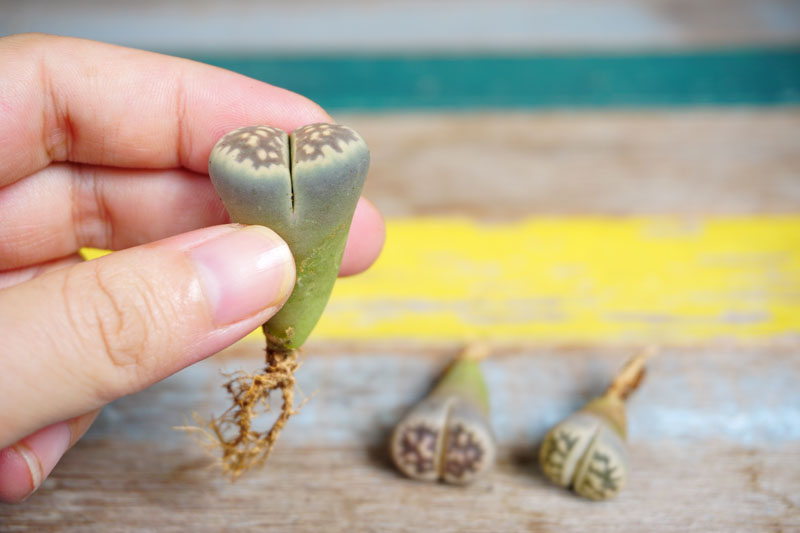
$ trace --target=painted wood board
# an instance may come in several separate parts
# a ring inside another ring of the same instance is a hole
[[[727,217],[643,217],[621,218],[583,217],[533,218],[514,223],[488,224],[467,219],[443,218],[389,220],[387,243],[380,259],[367,273],[338,282],[325,312],[315,330],[316,339],[457,340],[461,339],[526,340],[542,343],[591,342],[656,342],[687,343],[723,339],[739,342],[786,337],[796,339],[800,328],[800,215]]]
[[[365,192],[391,219],[418,216],[455,216],[487,221],[512,221],[539,215],[704,215],[800,213],[800,108],[767,109],[761,108],[725,109],[706,107],[691,110],[532,112],[353,114],[335,114],[336,120],[354,127],[368,141],[373,157]]]
[[[707,106],[786,106],[800,104],[800,49],[797,45],[762,48],[748,46],[706,50],[659,50],[607,51],[525,52],[520,50],[504,53],[479,52],[456,54],[377,54],[363,50],[356,54],[332,55],[328,53],[283,57],[268,53],[236,54],[187,54],[189,58],[214,65],[303,94],[331,111],[392,112],[427,111],[560,110],[607,108],[617,109],[680,108]]]
[[[629,403],[632,473],[629,487],[615,500],[600,504],[583,501],[543,480],[535,465],[536,446],[548,426],[600,390],[634,347],[550,349],[520,346],[496,347],[493,357],[483,363],[492,394],[492,413],[502,455],[496,471],[474,485],[462,488],[412,482],[395,473],[385,453],[385,435],[397,418],[422,395],[458,345],[310,345],[298,377],[304,391],[316,393],[291,422],[267,468],[231,484],[220,477],[211,460],[187,435],[171,430],[193,411],[218,411],[224,404],[218,369],[251,368],[260,361],[261,343],[247,342],[107,408],[89,435],[68,454],[39,492],[22,506],[0,506],[0,531],[185,531],[229,531],[257,528],[264,531],[575,531],[790,531],[800,527],[800,500],[795,489],[800,481],[800,400],[796,384],[800,378],[800,361],[796,345],[753,348],[717,347],[668,349],[650,363],[647,381]]]
[[[365,275],[339,281],[315,336],[326,339],[460,340],[466,338],[516,339],[547,343],[582,342],[693,342],[726,339],[738,342],[796,336],[800,330],[800,141],[800,112],[788,110],[765,110],[623,113],[555,113],[396,115],[344,115],[343,121],[356,127],[370,143],[374,160],[366,193],[389,217],[387,245],[379,262]]]
[[[682,0],[539,0],[533,3],[516,0],[441,0],[434,2],[411,0],[399,4],[391,0],[341,0],[335,4],[318,0],[233,0],[223,4],[209,0],[142,1],[135,4],[86,0],[29,0],[23,2],[0,0],[0,33],[34,31],[73,35],[151,49],[182,51],[282,52],[335,51],[362,52],[366,50],[417,52],[478,50],[575,49],[679,48],[737,45],[741,43],[769,44],[797,42],[800,25],[800,6],[793,0],[761,0],[755,3],[744,0],[708,0],[701,2]]]
[[[516,223],[491,225],[466,219],[416,219],[389,222],[384,254],[368,273],[339,282],[316,333],[319,338],[465,339],[530,340],[547,343],[582,342],[662,342],[687,343],[724,338],[739,341],[797,335],[800,330],[800,216],[735,217],[531,218]]]
[[[497,354],[483,364],[493,392],[493,415],[501,446],[501,461],[494,475],[467,489],[413,483],[399,477],[387,462],[383,441],[395,420],[421,396],[464,338],[457,336],[422,341],[414,336],[357,339],[351,324],[346,341],[318,338],[308,347],[299,378],[303,392],[314,395],[287,430],[268,469],[231,485],[217,476],[210,459],[171,426],[187,422],[194,410],[207,415],[225,408],[219,369],[255,369],[260,365],[261,345],[247,342],[139,394],[122,399],[105,410],[90,434],[67,455],[41,490],[22,506],[0,506],[0,531],[220,531],[256,528],[268,531],[488,531],[738,531],[790,531],[800,528],[796,486],[800,486],[800,400],[797,396],[800,359],[796,333],[665,342],[664,355],[653,361],[648,381],[630,403],[633,470],[631,485],[617,500],[597,506],[546,485],[533,462],[537,443],[549,425],[601,390],[612,373],[647,337],[614,337],[589,342],[493,339]],[[749,219],[745,233],[770,220],[795,220],[798,210],[797,112],[723,112],[515,116],[353,117],[368,129],[377,163],[369,195],[397,221],[425,225],[408,217],[440,210],[459,228],[470,217],[481,227],[522,227],[531,215],[543,212],[571,225],[589,214],[623,226],[678,213],[680,242],[708,220]],[[775,263],[770,257],[726,264],[724,272],[760,272],[762,282]],[[546,169],[518,186],[506,169],[535,169],[538,163]],[[777,242],[759,238],[733,244],[761,247]],[[777,239],[789,258],[797,251],[788,240]],[[500,172],[479,172],[494,160]]]

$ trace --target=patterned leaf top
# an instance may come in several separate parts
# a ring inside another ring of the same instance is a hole
[[[400,459],[406,468],[417,474],[421,474],[432,471],[436,469],[436,452],[439,435],[438,430],[423,423],[406,427],[403,431],[400,442]]]
[[[358,137],[350,128],[335,124],[312,124],[296,129],[293,134],[293,141],[295,145],[294,159],[296,163],[315,160],[325,155],[323,150],[326,146],[340,154],[348,143],[360,141]]]
[[[287,141],[286,133],[279,129],[268,126],[253,126],[239,129],[223,137],[217,145],[217,149],[227,154],[236,153],[236,163],[242,163],[248,160],[257,171],[261,166],[267,168],[273,165],[287,166],[285,154],[285,148]]]
[[[462,424],[455,424],[449,431],[446,448],[444,472],[455,479],[462,479],[469,475],[480,472],[486,465],[484,460],[485,450],[480,438]]]

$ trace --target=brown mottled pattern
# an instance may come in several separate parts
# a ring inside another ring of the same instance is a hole
[[[462,478],[468,473],[474,473],[480,471],[482,467],[482,461],[484,454],[484,450],[479,440],[475,439],[473,433],[469,431],[461,424],[457,424],[449,431],[446,450],[444,471],[449,474],[457,478]]]
[[[337,124],[313,124],[296,129],[294,133],[295,152],[294,157],[296,162],[311,161],[324,156],[323,149],[327,146],[339,153],[343,153],[343,147],[351,142],[358,141],[358,138],[351,129]]]
[[[400,455],[404,464],[411,465],[418,474],[422,474],[435,469],[435,464],[436,446],[438,438],[439,432],[432,428],[423,424],[415,426],[411,426],[404,429],[400,443],[401,451]]]
[[[253,126],[239,129],[223,137],[218,146],[220,150],[227,149],[227,154],[236,151],[236,162],[241,163],[249,160],[255,169],[262,167],[268,168],[273,165],[288,165],[284,155],[285,137],[286,133],[279,129],[266,126]]]

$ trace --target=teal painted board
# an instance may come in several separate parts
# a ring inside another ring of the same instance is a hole
[[[521,109],[576,108],[630,108],[708,106],[775,106],[800,104],[800,47],[711,50],[702,51],[601,54],[403,56],[399,55],[327,56],[192,56],[197,60],[217,65],[303,94],[329,109],[358,111]]]

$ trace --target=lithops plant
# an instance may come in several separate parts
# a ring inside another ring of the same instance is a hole
[[[292,251],[296,266],[296,284],[287,302],[263,327],[267,342],[267,365],[263,373],[253,375],[237,373],[225,386],[233,397],[233,406],[210,424],[223,449],[223,466],[234,476],[265,461],[281,429],[293,412],[294,371],[297,367],[296,350],[305,342],[324,310],[338,273],[350,225],[365,179],[369,163],[369,152],[365,142],[354,130],[338,124],[313,124],[298,128],[290,135],[277,128],[266,126],[242,127],[223,136],[212,149],[209,161],[209,175],[233,221],[244,224],[257,224],[271,228],[285,240]],[[264,402],[270,391],[279,388],[283,395],[283,408],[275,424],[267,431],[254,431],[251,425],[253,410]]]
[[[489,404],[487,387],[480,368],[480,360],[489,352],[483,347],[474,346],[467,349],[457,360],[452,363],[431,393],[405,416],[396,427],[390,440],[390,453],[398,469],[407,476],[417,480],[432,481],[440,480],[452,484],[467,484],[489,471],[495,462],[496,447],[489,421]]]
[[[625,407],[625,400],[637,388],[644,376],[645,361],[653,351],[647,350],[629,361],[602,396],[592,399],[580,410],[553,427],[546,435],[540,449],[540,465],[545,475],[556,484],[571,488],[579,495],[594,500],[603,500],[615,496],[625,485],[629,470],[629,461],[625,442],[627,429]]]

